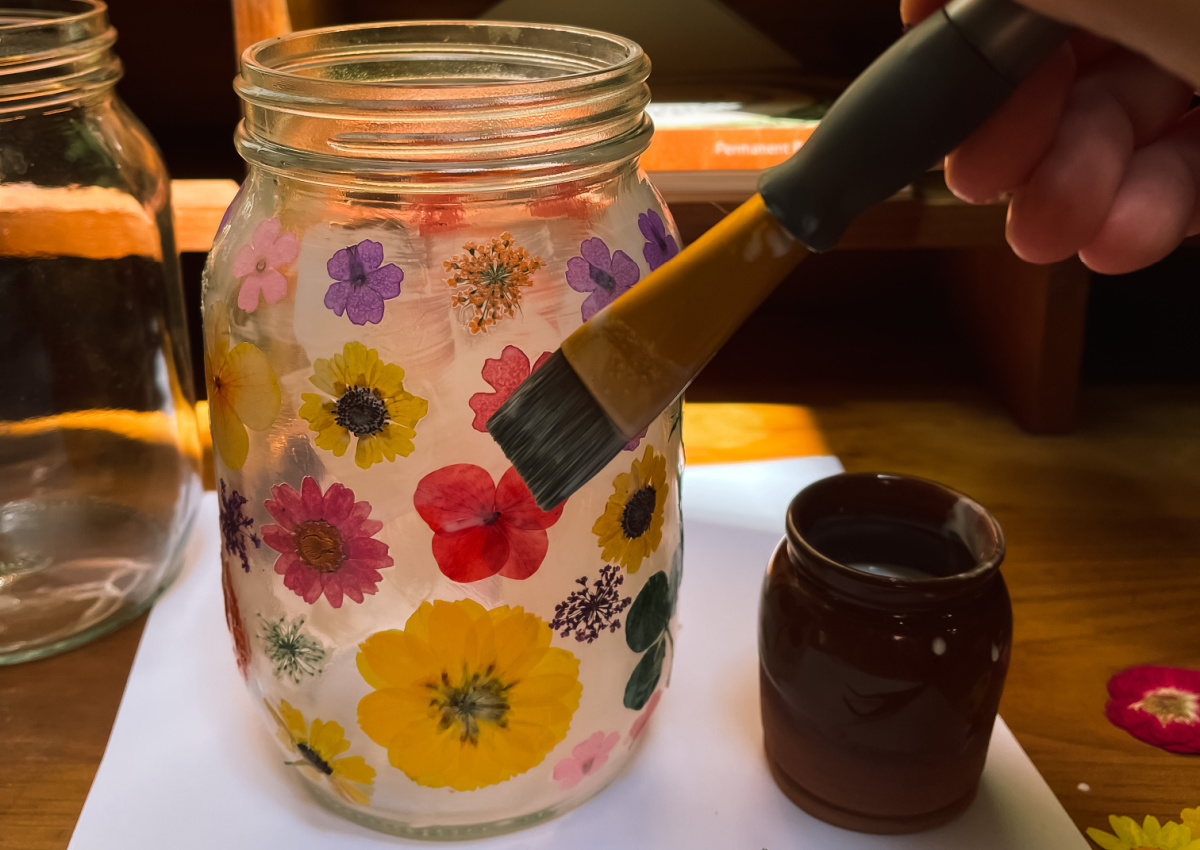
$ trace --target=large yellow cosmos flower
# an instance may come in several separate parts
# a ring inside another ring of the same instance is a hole
[[[595,522],[592,531],[598,538],[603,560],[622,564],[631,575],[638,570],[644,558],[656,550],[662,541],[663,512],[669,489],[666,479],[666,459],[647,444],[642,459],[633,461],[630,472],[618,474],[614,480],[614,493],[609,498],[603,515]]]
[[[288,763],[325,776],[339,797],[354,804],[365,805],[369,803],[369,793],[359,786],[370,786],[374,784],[375,770],[360,756],[334,758],[349,749],[341,724],[314,719],[310,727],[306,723],[302,713],[282,699],[278,711],[267,702],[266,706],[278,724],[281,739],[301,756],[300,760]]]
[[[281,393],[278,381],[263,352],[251,344],[244,342],[230,348],[230,333],[227,309],[219,303],[212,308],[205,335],[206,379],[213,446],[227,467],[233,470],[241,469],[248,455],[249,443],[246,428],[262,432],[272,426],[281,409]]]
[[[359,701],[358,722],[369,738],[387,749],[390,763],[420,785],[466,791],[502,782],[536,767],[566,735],[583,689],[578,680],[579,662],[570,651],[551,646],[552,633],[546,622],[518,607],[503,606],[488,610],[473,600],[423,602],[403,628],[376,633],[361,644],[356,663],[364,679],[376,690]]]
[[[329,359],[316,359],[310,382],[332,398],[312,393],[303,394],[299,415],[309,422],[311,430],[317,432],[315,444],[339,457],[344,455],[353,436],[357,438],[355,463],[365,469],[382,460],[394,461],[397,455],[406,457],[414,450],[415,424],[428,413],[428,401],[405,391],[403,383],[405,372],[399,366],[382,362],[377,351],[357,342],[345,344],[342,352]]]

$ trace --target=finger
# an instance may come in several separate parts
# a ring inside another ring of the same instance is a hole
[[[1096,237],[1078,253],[1088,268],[1106,274],[1120,274],[1148,266],[1169,254],[1185,236],[1200,230],[1200,116],[1200,110],[1194,110],[1165,138],[1136,151],[1123,178],[1108,216]]]
[[[1071,48],[1064,45],[1018,88],[1004,105],[947,158],[945,173],[947,185],[958,197],[972,203],[991,203],[1023,184],[1053,143],[1075,74],[1075,62]]]
[[[1008,233],[1010,244],[1019,255],[1032,262],[1052,262],[1068,258],[1093,241],[1104,224],[1135,148],[1177,123],[1190,98],[1185,86],[1147,61],[1122,51],[1099,64],[1077,84],[1069,99],[1053,143],[1024,183],[1014,192],[1009,214]]]

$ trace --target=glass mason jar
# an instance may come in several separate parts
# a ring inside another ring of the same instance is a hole
[[[598,32],[550,26],[441,22],[372,25],[304,32],[258,44],[245,53],[236,86],[245,106],[236,144],[251,168],[209,255],[203,293],[207,374],[219,494],[227,613],[241,671],[284,751],[280,758],[322,804],[355,821],[397,835],[456,839],[511,830],[555,816],[594,795],[619,773],[666,685],[682,553],[679,502],[682,450],[678,404],[635,440],[595,480],[552,511],[543,512],[483,426],[490,414],[584,320],[678,252],[675,226],[637,164],[652,132],[646,115],[648,60],[633,42]]]
[[[143,611],[176,573],[199,496],[199,452],[177,256],[173,238],[167,174],[150,137],[113,92],[122,68],[111,50],[115,37],[103,3],[93,0],[0,0],[0,304],[0,592],[0,663],[18,662],[68,648],[124,623]]]

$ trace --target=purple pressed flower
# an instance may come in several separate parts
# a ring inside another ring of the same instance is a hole
[[[641,232],[647,240],[643,247],[643,255],[651,271],[655,270],[679,253],[678,245],[674,237],[667,233],[665,223],[660,215],[652,209],[638,216],[638,225]]]
[[[627,254],[619,250],[611,254],[605,242],[599,238],[592,238],[581,243],[580,252],[581,256],[570,259],[567,264],[567,282],[575,291],[592,293],[583,303],[581,309],[582,319],[586,321],[638,282],[640,275],[639,267]]]
[[[255,521],[244,514],[243,508],[248,502],[247,498],[234,489],[230,489],[227,493],[225,480],[220,479],[219,520],[224,549],[227,553],[238,557],[245,572],[250,571],[246,543],[247,539],[258,549],[261,544],[260,538],[250,530]]]
[[[555,605],[555,618],[550,622],[550,628],[559,631],[559,637],[567,638],[573,630],[576,641],[592,643],[604,629],[613,633],[622,626],[619,616],[631,603],[631,597],[621,597],[619,589],[623,582],[623,577],[616,566],[607,565],[601,568],[600,577],[590,588],[586,575],[575,581],[582,588],[571,593],[566,600]]]
[[[340,317],[345,312],[351,322],[357,325],[380,322],[384,313],[384,300],[394,298],[400,294],[403,271],[394,264],[382,265],[384,257],[383,246],[377,242],[365,240],[355,245],[337,251],[327,263],[328,274],[335,281],[328,289],[324,299],[324,305]]]

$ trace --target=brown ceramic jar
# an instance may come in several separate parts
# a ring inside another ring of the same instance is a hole
[[[769,565],[761,599],[759,643],[762,721],[766,754],[777,785],[802,809],[837,826],[873,833],[912,832],[940,825],[960,814],[972,802],[982,771],[1010,657],[1012,626],[1010,599],[998,568],[1004,555],[1004,538],[996,521],[975,501],[942,485],[908,476],[861,474],[839,474],[812,484],[797,495],[789,507],[786,532]]]

